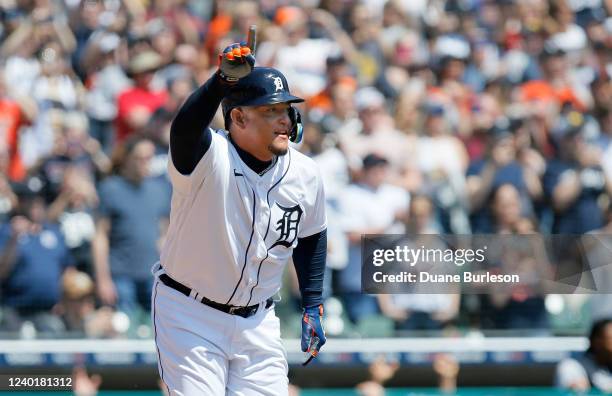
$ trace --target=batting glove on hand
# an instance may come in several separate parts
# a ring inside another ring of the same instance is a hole
[[[301,347],[302,351],[310,354],[310,356],[304,365],[308,364],[313,358],[317,356],[320,349],[326,342],[325,334],[322,325],[323,305],[314,306],[305,308],[303,313],[302,324]]]
[[[218,74],[223,80],[229,83],[234,83],[246,76],[251,72],[255,64],[255,59],[245,41],[240,43],[235,43],[225,48],[222,54],[219,55],[219,67]]]

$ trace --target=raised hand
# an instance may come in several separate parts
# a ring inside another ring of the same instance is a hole
[[[254,50],[256,45],[256,41],[255,37],[256,31],[254,25],[249,31],[248,42],[234,43],[225,48],[223,52],[219,56],[219,67],[218,74],[223,80],[229,83],[234,83],[249,74],[253,68],[255,64]]]

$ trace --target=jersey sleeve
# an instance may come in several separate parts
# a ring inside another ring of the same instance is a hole
[[[190,174],[184,175],[177,170],[172,159],[172,150],[169,150],[168,171],[169,177],[174,190],[186,195],[187,195],[199,187],[204,180],[211,172],[219,158],[218,152],[222,137],[217,133],[211,130],[212,138],[210,146]]]
[[[308,191],[316,191],[316,194],[312,194],[311,198],[306,200],[305,204],[307,214],[303,226],[300,230],[298,237],[303,238],[316,234],[326,229],[327,225],[327,221],[325,207],[325,196],[322,178],[317,166],[313,162],[312,166],[316,169],[316,176],[312,178]]]
[[[297,246],[293,252],[293,262],[295,267],[302,299],[302,307],[309,307],[316,306],[322,303],[323,286],[327,251],[327,233],[325,229],[321,232],[317,233],[305,238],[300,238]]]

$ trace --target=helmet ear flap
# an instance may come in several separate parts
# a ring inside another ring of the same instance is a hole
[[[289,136],[289,140],[294,143],[298,143],[302,140],[303,134],[303,126],[300,112],[295,108],[291,106],[288,111],[289,111],[289,117],[291,121],[292,125]]]

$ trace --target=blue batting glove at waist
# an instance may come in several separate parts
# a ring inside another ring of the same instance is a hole
[[[311,354],[311,356],[316,357],[320,348],[325,344],[326,339],[322,324],[323,309],[323,305],[318,305],[316,306],[308,307],[304,309],[302,321],[301,347],[303,352],[307,352]]]

